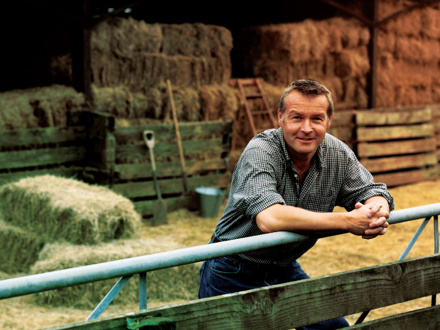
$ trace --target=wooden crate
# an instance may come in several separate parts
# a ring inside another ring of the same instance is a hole
[[[79,175],[86,159],[86,149],[84,145],[85,133],[83,126],[74,126],[70,127],[57,127],[43,128],[21,129],[0,131],[0,185],[17,180],[24,177],[46,174],[58,175],[66,177],[75,177]]]
[[[162,198],[166,200],[168,212],[182,208],[194,209],[198,208],[197,196],[194,191],[196,187],[205,186],[228,189],[230,171],[228,158],[231,146],[232,128],[232,121],[186,122],[179,123],[179,128],[184,156],[188,187],[188,193],[184,191],[183,172],[181,166],[175,130],[173,124],[160,124],[138,125],[115,128],[114,123],[107,114],[89,113],[89,119],[85,120],[87,129],[94,132],[93,142],[90,147],[90,158],[94,154],[93,149],[100,154],[93,159],[89,158],[89,162],[93,161],[93,165],[86,171],[93,181],[108,185],[116,192],[133,200],[136,210],[143,216],[153,216],[154,202],[157,198],[153,177],[151,162],[148,148],[143,139],[143,130],[154,130],[155,138],[154,155],[157,168],[157,175]]]
[[[389,187],[418,182],[437,176],[438,172],[437,168],[436,141],[434,126],[432,122],[431,108],[429,107],[397,109],[364,110],[356,112],[357,153],[361,163],[373,174],[376,182],[385,182]]]

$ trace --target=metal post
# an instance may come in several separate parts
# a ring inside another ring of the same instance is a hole
[[[147,309],[147,273],[145,272],[143,272],[139,274],[139,310],[142,310]]]

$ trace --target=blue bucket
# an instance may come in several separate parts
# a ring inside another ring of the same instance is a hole
[[[217,188],[207,187],[199,187],[195,189],[195,190],[198,195],[200,212],[202,217],[217,217],[221,205],[225,194],[223,190]]]

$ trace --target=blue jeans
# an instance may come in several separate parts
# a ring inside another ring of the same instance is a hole
[[[200,270],[200,279],[199,298],[213,297],[214,296],[278,284],[310,278],[302,269],[300,265],[297,261],[293,262],[290,267],[255,267],[248,263],[243,263],[233,257],[224,257],[216,259],[208,260],[204,262]],[[350,326],[347,321],[342,317],[299,328],[297,329],[337,329]]]

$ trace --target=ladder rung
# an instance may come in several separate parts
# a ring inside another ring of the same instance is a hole
[[[247,93],[246,98],[262,98],[263,95],[261,93],[257,93],[255,94],[248,94]]]
[[[251,114],[256,115],[260,115],[262,114],[267,115],[270,113],[266,110],[251,110]]]

